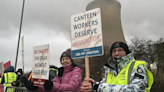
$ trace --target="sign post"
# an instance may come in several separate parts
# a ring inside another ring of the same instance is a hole
[[[4,70],[4,66],[3,62],[0,62],[0,72],[1,76],[3,76]]]
[[[32,81],[34,85],[39,86],[43,86],[45,81],[48,80],[49,80],[49,63],[50,55],[49,48],[49,44],[46,45],[36,46],[33,48],[33,66],[32,73],[33,71],[32,75],[33,81]]]
[[[22,43],[22,59],[23,71],[23,76],[24,74],[24,37],[23,35],[21,39]]]
[[[90,78],[89,67],[89,57],[85,57],[85,66],[86,74],[86,78]]]
[[[85,58],[86,77],[87,78],[89,78],[90,77],[89,72],[89,57],[98,56],[103,55],[103,39],[102,34],[101,17],[101,13],[100,8],[96,8],[96,9],[91,10],[81,13],[74,15],[71,18],[71,45],[72,59],[79,58]]]

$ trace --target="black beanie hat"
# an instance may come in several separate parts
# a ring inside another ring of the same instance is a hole
[[[69,57],[73,63],[73,60],[71,58],[71,49],[70,48],[68,49],[62,53],[62,54],[60,58],[60,63],[62,58],[63,57]]]
[[[21,68],[19,68],[16,73],[19,72],[20,72],[22,76],[23,72]]]
[[[110,51],[110,55],[112,55],[112,50],[115,48],[120,47],[124,49],[126,53],[126,55],[130,53],[131,53],[131,52],[128,47],[124,42],[116,42],[112,44]]]

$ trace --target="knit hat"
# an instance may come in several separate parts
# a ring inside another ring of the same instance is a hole
[[[20,72],[22,76],[23,72],[21,68],[19,68],[16,73],[19,72]]]
[[[73,60],[71,58],[71,49],[70,48],[68,49],[61,54],[60,61],[61,62],[62,57],[69,57],[73,63]]]
[[[131,52],[126,44],[122,42],[116,42],[112,44],[110,51],[110,56],[112,54],[112,50],[115,48],[120,47],[124,49],[126,53],[126,55],[130,53],[131,53]]]

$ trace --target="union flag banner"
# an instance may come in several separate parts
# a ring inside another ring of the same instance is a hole
[[[8,63],[7,61],[4,65],[5,70],[6,69],[10,66],[11,66],[11,64],[9,60]]]

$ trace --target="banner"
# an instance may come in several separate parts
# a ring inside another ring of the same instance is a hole
[[[49,63],[50,55],[49,48],[49,44],[46,45],[38,46],[33,47],[33,67],[32,71],[33,73],[32,75],[33,81],[32,81],[34,85],[39,86],[43,86],[45,81],[48,80],[49,80]]]
[[[89,57],[103,55],[103,38],[102,34],[101,17],[101,13],[100,8],[96,8],[96,9],[91,10],[81,13],[74,15],[71,18],[71,41],[72,47],[71,45],[72,54],[72,58],[76,58]]]
[[[7,69],[10,65],[11,67],[11,65],[10,61],[6,62],[4,65],[4,69]]]

